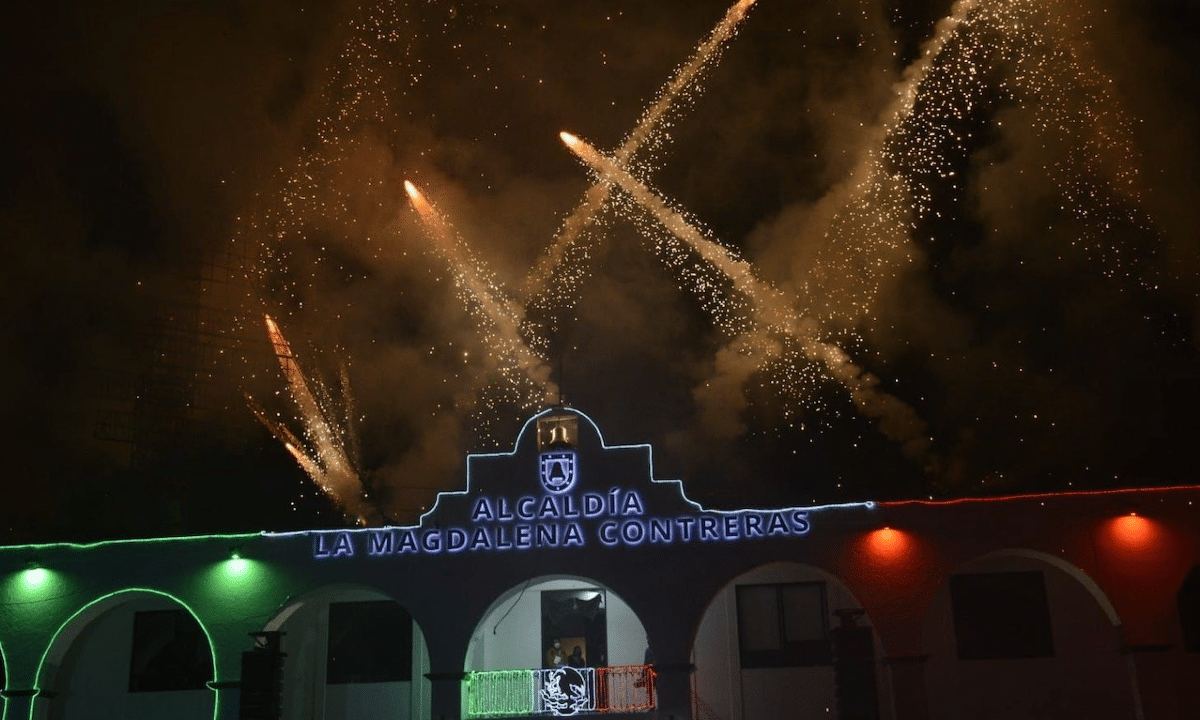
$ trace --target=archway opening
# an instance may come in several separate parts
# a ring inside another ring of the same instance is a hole
[[[924,617],[922,640],[927,659],[924,668],[930,718],[1056,718],[1067,717],[1120,718],[1136,716],[1136,700],[1128,657],[1121,654],[1121,628],[1114,608],[1094,581],[1078,568],[1054,556],[1028,550],[1012,549],[989,553],[960,566],[936,593]]]
[[[890,718],[890,705],[879,700],[890,696],[887,675],[878,671],[882,648],[868,616],[842,580],[818,568],[791,562],[777,562],[756,567],[732,579],[712,599],[697,630],[692,647],[694,716],[726,718],[730,720],[790,720],[794,718]]]
[[[534,578],[503,593],[491,605],[473,632],[465,663],[466,677],[462,686],[462,711],[466,718],[531,715],[564,715],[585,712],[645,712],[654,708],[654,675],[649,663],[646,630],[634,611],[619,595],[600,583],[583,577],[558,575]]]
[[[289,603],[263,628],[266,633],[279,632],[278,641],[282,653],[280,674],[282,689],[280,696],[282,717],[300,717],[318,720],[388,720],[430,717],[429,655],[422,630],[403,605],[386,594],[372,588],[355,585],[336,585],[319,588]]]
[[[62,626],[45,655],[39,677],[39,694],[32,717],[53,720],[138,717],[170,717],[185,720],[201,720],[215,716],[216,697],[206,684],[215,677],[211,640],[191,610],[172,597],[151,590],[131,590],[104,597],[85,607]]]

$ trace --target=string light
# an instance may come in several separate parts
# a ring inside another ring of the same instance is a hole
[[[1028,500],[1039,500],[1093,496],[1108,496],[1142,494],[1150,493],[1155,494],[1181,492],[1192,492],[1200,490],[1200,485],[1180,485],[1178,486],[1163,486],[1143,488],[1067,491],[1005,495],[1000,496],[945,499],[921,499],[882,501],[877,503],[881,508],[898,507],[913,505],[944,506],[993,502],[1006,502]]]

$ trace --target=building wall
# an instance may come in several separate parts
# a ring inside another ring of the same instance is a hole
[[[191,608],[214,639],[215,684],[237,682],[239,653],[251,647],[247,632],[287,625],[288,667],[322,677],[321,606],[304,600],[323,595],[327,603],[347,586],[372,590],[341,597],[390,597],[411,610],[419,629],[413,636],[440,648],[441,663],[414,658],[414,675],[440,675],[418,692],[389,688],[326,689],[324,706],[297,679],[288,680],[294,708],[324,707],[327,717],[360,716],[362,707],[405,707],[395,717],[455,717],[459,701],[456,673],[481,667],[540,665],[537,615],[540,589],[592,586],[608,589],[611,663],[639,663],[647,637],[654,638],[663,707],[678,718],[691,716],[693,679],[700,700],[723,719],[778,716],[783,707],[803,717],[829,717],[832,682],[827,667],[783,672],[739,669],[733,592],[737,583],[777,578],[827,580],[830,608],[861,605],[877,634],[882,718],[1033,717],[1059,707],[1091,717],[1142,717],[1159,720],[1196,717],[1200,656],[1183,650],[1175,595],[1185,574],[1200,558],[1194,489],[1140,494],[1145,519],[1165,531],[1126,536],[1111,528],[1124,506],[1108,497],[1056,498],[1052,509],[1033,499],[948,506],[887,506],[818,520],[810,536],[777,542],[531,551],[510,565],[498,554],[385,559],[356,557],[338,565],[312,559],[312,535],[236,537],[253,566],[235,575],[229,568],[230,537],[82,547],[0,548],[6,567],[19,568],[36,553],[50,576],[35,588],[21,588],[26,569],[9,570],[0,612],[0,638],[8,666],[8,718],[44,717],[69,700],[21,695],[24,689],[53,689],[54,664],[41,665],[42,654],[73,627],[69,620],[92,602],[125,588],[145,588],[177,598]],[[1044,571],[1054,622],[1056,656],[1050,660],[957,661],[947,583],[953,573],[1034,568]],[[227,685],[184,703],[204,716],[237,717],[237,687]],[[598,577],[580,580],[534,575],[524,597],[500,625],[490,655],[486,637],[533,572],[592,568]],[[72,683],[99,683],[111,692],[126,681],[128,656],[113,662],[74,664],[104,670],[103,677],[79,675]],[[871,540],[886,522],[909,539],[871,550]],[[112,625],[101,631],[102,646],[119,647],[129,628]],[[73,657],[91,657],[86,633],[78,632]],[[512,651],[524,642],[524,661]],[[806,690],[781,694],[783,685]],[[149,694],[132,702],[154,703]],[[126,607],[126,625],[136,605]]]
[[[738,667],[733,588],[743,578],[777,577],[826,579],[831,607],[861,606],[878,642],[879,713],[887,720],[940,720],[958,717],[1051,716],[1051,707],[1074,716],[1181,720],[1200,717],[1200,654],[1183,649],[1177,593],[1187,572],[1200,562],[1200,488],[1180,488],[936,503],[918,502],[807,509],[812,529],[768,537],[606,545],[591,540],[581,546],[373,555],[365,551],[370,531],[232,535],[74,545],[60,544],[0,548],[0,643],[6,664],[6,718],[46,717],[70,699],[53,693],[60,687],[102,687],[111,703],[146,702],[131,711],[154,717],[153,699],[116,700],[129,657],[100,665],[92,650],[128,646],[128,628],[91,623],[121,602],[155,595],[189,609],[212,638],[213,688],[192,701],[182,694],[163,701],[187,704],[187,711],[164,711],[164,717],[237,718],[241,653],[251,648],[250,632],[287,626],[290,706],[301,717],[349,717],[379,706],[396,709],[391,717],[460,718],[460,681],[465,670],[491,666],[540,666],[539,627],[529,591],[505,621],[496,616],[523,587],[567,579],[610,591],[610,663],[639,663],[648,637],[654,648],[660,717],[693,717],[693,687],[715,718],[836,717],[828,668],[749,672]],[[1044,572],[1057,650],[1052,658],[994,661],[957,659],[947,582],[955,573],[1009,567]],[[323,688],[321,604],[352,593],[394,599],[410,612],[415,622],[413,687]],[[636,487],[646,508],[633,519],[709,514],[682,496],[678,485],[651,479],[648,447],[609,448],[590,430],[577,447],[589,491]],[[421,528],[468,526],[477,497],[537,493],[537,448],[524,433],[512,454],[472,457],[468,488],[442,500]],[[341,542],[349,548],[345,553],[318,553]]]
[[[182,720],[204,720],[212,717],[214,696],[208,689],[153,692],[130,692],[130,644],[136,611],[177,610],[178,605],[163,597],[134,597],[107,610],[80,629],[79,637],[68,647],[56,670],[59,681],[54,686],[57,696],[43,707],[45,717],[54,720],[113,720],[136,717],[170,717]]]
[[[735,578],[720,590],[705,613],[698,630],[692,655],[696,703],[721,718],[729,720],[774,720],[829,717],[836,714],[835,679],[832,665],[778,668],[741,668],[736,591],[738,585],[796,582],[819,582],[825,585],[830,627],[834,624],[834,611],[841,609],[860,609],[861,604],[840,580],[813,567],[784,562],[775,562],[754,569]],[[880,698],[887,695],[884,674],[879,672]],[[877,655],[882,656],[882,650],[876,641]],[[869,624],[870,618],[862,618],[860,624]]]
[[[329,630],[329,605],[336,602],[355,602],[394,599],[377,590],[358,586],[335,585],[322,588],[289,605],[267,627],[284,633],[280,644],[287,655],[284,665],[283,715],[287,718],[312,716],[332,720],[393,720],[397,718],[425,718],[429,716],[430,683],[424,675],[429,672],[428,651],[419,625],[413,620],[411,648],[397,648],[397,652],[411,653],[412,681],[345,683],[326,683]]]
[[[1120,630],[1079,578],[1037,557],[1002,551],[970,562],[955,570],[962,573],[994,573],[1031,571],[1043,574],[1053,639],[1053,657],[959,660],[950,591],[944,584],[927,611],[924,636],[931,720],[949,720],[962,717],[998,720],[1015,717],[1051,720],[1064,717],[1113,718],[1135,717],[1134,682],[1126,656],[1117,652],[1121,642]]]

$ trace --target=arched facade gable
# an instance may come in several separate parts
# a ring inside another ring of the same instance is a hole
[[[193,608],[175,595],[159,590],[148,588],[126,588],[94,599],[79,609],[60,625],[43,654],[38,666],[36,687],[36,695],[51,700],[52,688],[64,679],[58,676],[58,671],[67,654],[80,639],[86,629],[111,611],[118,609],[123,605],[147,599],[164,600],[186,611],[201,629],[206,642],[214,680],[218,676],[217,649],[210,632]],[[45,702],[35,703],[30,708],[30,720],[46,716]],[[215,691],[213,697],[213,717],[218,719],[221,711]]]
[[[718,591],[711,597],[694,632],[690,654],[695,680],[692,700],[694,717],[718,716],[740,720],[820,716],[838,707],[838,683],[854,682],[856,700],[872,713],[882,711],[880,717],[893,718],[893,708],[879,699],[890,697],[888,676],[878,669],[885,652],[880,637],[862,604],[844,579],[824,568],[803,562],[779,560],[755,565],[726,578]],[[773,650],[760,650],[747,646],[741,633],[748,632],[753,644],[766,639],[760,631],[772,629],[773,622],[758,622],[774,613],[780,613],[780,625],[774,625],[780,644]],[[853,634],[855,651],[870,653],[848,665],[849,656],[835,661],[838,638]],[[747,598],[756,610],[743,618],[741,609],[742,589],[752,592]],[[743,627],[743,620],[751,621],[750,628]],[[759,607],[764,600],[771,607]],[[870,639],[862,641],[864,631]]]
[[[1052,553],[1021,547],[994,549],[966,560],[951,568],[922,614],[922,675],[931,718],[1076,717],[1143,717],[1134,666],[1125,650],[1124,630],[1119,613],[1097,582],[1079,567]]]

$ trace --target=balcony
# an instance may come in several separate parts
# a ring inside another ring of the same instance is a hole
[[[655,671],[651,665],[586,668],[525,669],[470,672],[464,678],[464,718],[478,718],[524,716],[564,716],[585,713],[634,713],[651,711],[655,706]]]

